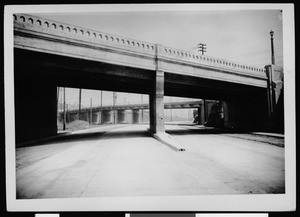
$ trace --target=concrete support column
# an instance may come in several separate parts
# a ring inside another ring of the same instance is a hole
[[[89,122],[89,114],[90,113],[86,112],[82,114],[82,120]]]
[[[161,53],[163,53],[162,49],[163,49],[161,45],[156,44],[156,69],[154,77],[153,88],[151,92],[149,97],[150,113],[150,129],[153,133],[164,132],[165,132],[164,121],[164,78],[163,63],[160,59],[159,56],[160,58]]]
[[[165,131],[164,122],[164,72],[162,71],[156,71],[154,86],[154,90],[150,94],[149,98],[150,108],[150,130],[155,133],[159,132],[163,132]]]
[[[232,126],[230,121],[231,117],[230,119],[229,108],[229,104],[228,102],[224,102],[223,104],[224,120],[224,127],[227,128],[232,128]]]
[[[125,118],[125,110],[118,110],[117,113],[117,123],[126,123]]]
[[[280,67],[273,65],[269,65],[264,68],[266,68],[266,72],[268,79],[268,94],[269,112],[270,114],[276,110],[276,107],[280,98],[280,96],[283,92],[283,69]]]
[[[132,123],[135,124],[139,123],[139,109],[133,109],[132,112]]]
[[[198,110],[199,113],[201,113],[197,115],[200,115],[199,124],[201,124],[201,125],[205,123],[206,121],[207,123],[207,116],[208,118],[207,109],[207,104],[206,100],[201,101],[203,102],[201,106]]]
[[[96,119],[96,123],[98,124],[102,124],[102,111],[100,111],[96,113],[97,118]]]
[[[98,115],[95,113],[93,113],[92,116],[92,124],[98,124]]]
[[[106,110],[102,111],[102,122],[103,124],[112,123],[113,117],[112,118],[113,114],[113,111],[111,110]]]
[[[277,131],[279,131],[283,132],[284,130],[284,109],[283,90],[284,92],[283,85],[283,79],[284,77],[283,72],[283,68],[275,65],[267,65],[266,67],[265,65],[266,73],[266,74],[268,78],[268,86],[267,90],[268,90],[267,96],[268,102],[269,127]]]
[[[207,107],[208,105],[207,106],[207,102],[204,98],[203,101],[203,111],[204,115],[203,113],[204,120],[203,124],[204,123],[208,121],[208,116],[209,116]]]
[[[202,106],[201,106],[197,109],[198,113],[197,124],[200,125],[201,125],[201,116],[202,118],[201,113],[201,107],[204,107]]]
[[[246,112],[241,111],[241,108],[238,108],[238,103],[235,101],[227,101],[223,103],[224,119],[224,126],[225,128],[234,129],[241,129],[241,119],[240,114]]]

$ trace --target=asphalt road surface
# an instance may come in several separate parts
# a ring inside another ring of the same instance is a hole
[[[80,132],[75,136],[49,142],[29,147],[16,148],[16,167],[17,198],[66,198],[116,196],[207,195],[228,194],[268,194],[285,192],[284,165],[284,147],[275,145],[261,141],[254,141],[249,139],[244,139],[208,131],[200,131],[192,126],[166,125],[166,130],[187,150],[183,152],[176,152],[148,135],[146,130],[148,125],[120,125],[109,128],[96,128]]]

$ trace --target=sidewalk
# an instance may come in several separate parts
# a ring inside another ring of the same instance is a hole
[[[261,132],[253,132],[251,133],[257,135],[270,136],[280,138],[284,138],[285,137],[284,134],[275,133]]]

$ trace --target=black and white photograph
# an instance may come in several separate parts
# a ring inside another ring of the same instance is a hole
[[[65,5],[7,6],[5,16],[5,107],[7,203],[10,210],[52,210],[139,211],[160,210],[165,211],[230,210],[259,210],[288,211],[295,208],[295,104],[294,85],[295,73],[293,4],[171,4],[133,5]]]

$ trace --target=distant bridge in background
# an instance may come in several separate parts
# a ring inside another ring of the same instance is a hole
[[[113,106],[111,105],[101,106],[86,108],[81,108],[79,113],[79,109],[75,109],[63,111],[59,111],[59,121],[62,122],[64,121],[64,114],[65,116],[65,122],[71,122],[79,119],[84,120],[92,124],[119,123],[136,123],[145,122],[149,121],[149,103],[144,103],[142,104],[131,104],[117,105]],[[192,101],[170,102],[164,103],[164,109],[198,109],[198,119],[199,124],[206,122],[208,118],[211,113],[211,108],[219,101],[211,100],[206,100],[204,105],[204,100]],[[131,119],[129,122],[127,117],[130,113]]]

